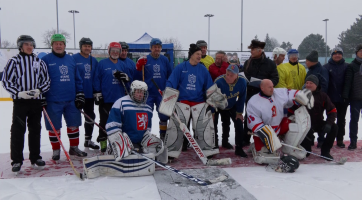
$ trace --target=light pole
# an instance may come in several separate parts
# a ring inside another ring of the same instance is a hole
[[[56,0],[56,13],[57,17],[56,15],[57,19],[57,34],[59,34],[59,27],[58,14],[58,0]]]
[[[325,65],[327,62],[327,57],[328,53],[327,44],[327,22],[330,20],[328,19],[323,19],[325,20],[322,20],[326,22],[325,31],[325,37],[326,43],[325,41],[326,45],[326,50],[325,61]]]
[[[0,27],[0,49],[1,47],[1,25]],[[0,9],[1,11],[1,6]]]
[[[210,50],[209,52],[210,46],[210,17],[213,17],[215,15],[211,14],[207,14],[205,15],[204,16],[204,17],[208,17],[208,53],[210,56]]]
[[[67,12],[74,14],[73,15],[73,21],[74,35],[74,50],[76,48],[76,44],[75,31],[75,13],[79,13],[80,12],[75,10],[71,10]]]
[[[241,51],[243,51],[243,0],[241,0]]]

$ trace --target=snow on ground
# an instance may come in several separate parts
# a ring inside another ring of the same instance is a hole
[[[285,174],[268,171],[263,166],[257,167],[225,168],[228,173],[247,190],[258,199],[286,199],[290,200],[295,199],[355,199],[360,195],[359,190],[362,186],[362,162],[352,163],[347,162],[344,166],[329,164],[307,164],[301,165],[297,172],[293,174]],[[75,176],[60,176],[62,177],[38,178],[0,179],[0,199],[14,200],[21,199],[25,199],[29,200],[36,199],[113,199],[117,198],[126,199],[161,199],[153,176],[124,178],[114,177],[103,177],[82,182]],[[2,138],[0,142],[0,153],[8,153],[10,157],[10,132],[12,113],[12,102],[0,102],[0,137]],[[45,129],[44,121],[42,119],[42,132],[41,151],[46,152],[51,151],[51,146],[48,137],[48,133]],[[66,135],[65,123],[63,119],[62,137],[65,147],[69,149],[69,141]],[[159,129],[157,113],[154,112],[153,127],[152,132],[158,134]],[[84,136],[84,130],[81,126],[80,148],[83,148]],[[349,110],[346,119],[347,122],[345,140],[349,140],[348,132]],[[234,132],[232,127],[231,129],[230,143],[234,144]],[[28,153],[27,134],[23,153]],[[98,134],[98,129],[95,125],[94,140]],[[221,130],[221,122],[219,121],[219,130]],[[98,107],[95,107],[96,113],[98,112]],[[362,121],[359,126],[362,128]],[[96,121],[99,121],[98,116]]]

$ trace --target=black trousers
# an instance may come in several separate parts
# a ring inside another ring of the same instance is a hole
[[[99,125],[105,130],[105,126],[107,122],[109,114],[110,111],[113,105],[113,103],[104,103],[100,105],[99,106],[100,121]],[[99,135],[97,139],[97,142],[103,141],[107,139],[107,133],[106,133],[101,129],[99,129]]]
[[[215,112],[214,117],[214,125],[215,141],[215,145],[218,146],[218,126],[219,114],[220,116],[219,112]]]
[[[319,134],[323,133],[323,129],[324,125],[328,122],[324,121],[323,122],[317,126],[312,126],[314,127],[310,129],[307,135],[301,144],[307,151],[311,151],[311,147],[314,142],[314,132],[318,132],[318,134]],[[336,124],[333,124],[330,131],[331,132],[325,133],[322,135],[326,134],[326,137],[321,148],[321,153],[329,153],[331,148],[333,147],[333,145],[336,135],[337,135],[338,127]]]
[[[85,100],[85,104],[83,109],[86,114],[94,121],[95,120],[94,105],[94,99],[92,98],[86,98]],[[94,124],[86,117],[85,118],[84,126],[85,132],[85,140],[91,140],[92,138]]]
[[[220,110],[218,111],[221,118],[222,126],[222,140],[224,141],[228,141],[230,129],[230,123],[231,125],[230,118],[233,121],[235,130],[235,145],[237,146],[241,146],[242,144],[243,127],[243,123],[240,119],[236,120],[236,106],[235,106],[228,110]]]
[[[34,99],[29,99],[25,100],[21,99],[22,100],[13,100],[13,111],[10,143],[11,157],[12,161],[11,166],[15,163],[21,163],[22,165],[24,159],[23,155],[24,143],[24,137],[26,130],[26,123],[28,127],[28,137],[29,155],[29,159],[31,163],[35,163],[37,159],[41,159],[40,152],[41,130],[41,125],[42,109],[40,100]]]
[[[344,136],[345,134],[346,116],[348,105],[348,103],[338,102],[333,102],[334,106],[335,105],[337,112],[337,121],[338,131],[336,137],[337,141],[343,141]]]

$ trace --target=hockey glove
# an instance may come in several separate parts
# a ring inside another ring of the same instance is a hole
[[[295,97],[295,101],[296,101],[300,104],[306,106],[307,106],[308,109],[312,109],[314,106],[314,98],[311,91],[307,89],[305,89],[298,91],[298,92]]]
[[[44,96],[41,100],[40,104],[43,109],[43,106],[46,110],[47,106],[47,102],[45,97]]]
[[[141,143],[143,150],[144,153],[153,153],[155,156],[156,157],[162,153],[164,149],[164,147],[163,143],[161,139],[156,137],[156,136],[152,134],[147,130],[144,134]]]
[[[102,93],[100,92],[94,92],[93,96],[94,96],[95,105],[102,105],[104,103]]]
[[[77,109],[83,109],[85,102],[85,97],[83,92],[80,92],[76,94],[75,105]]]
[[[18,92],[17,95],[18,98],[26,99],[30,99],[34,97],[31,95],[30,96],[30,91],[21,91],[23,92]]]
[[[127,74],[123,72],[117,70],[114,74],[113,74],[115,78],[116,78],[120,81],[129,82],[130,79],[129,78]]]
[[[137,62],[136,64],[136,68],[138,71],[142,71],[143,66],[145,66],[147,62],[147,58],[145,57],[140,57]]]
[[[109,143],[111,144],[113,150],[114,158],[115,156],[115,161],[119,161],[123,158],[129,156],[131,153],[132,148],[133,150],[133,145],[131,141],[126,133],[122,133],[121,131],[118,131],[108,136]]]
[[[30,90],[29,96],[30,95],[34,97],[32,98],[38,98],[40,94],[41,93],[39,89],[33,89],[35,90]]]
[[[323,128],[323,133],[329,133],[331,130],[331,125],[327,123],[326,123]]]

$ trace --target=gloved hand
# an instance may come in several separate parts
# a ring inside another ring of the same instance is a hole
[[[138,71],[142,71],[143,66],[145,66],[147,62],[147,58],[145,57],[140,57],[137,62],[136,64],[136,68]]]
[[[34,96],[30,95],[30,91],[22,91],[17,93],[17,97],[24,99],[29,99],[34,98],[32,97]]]
[[[114,74],[113,74],[115,78],[116,78],[120,81],[127,82],[129,82],[129,78],[127,74],[123,72],[117,70]]]
[[[323,128],[323,133],[329,133],[331,130],[331,125],[327,123],[326,123]]]
[[[104,103],[103,97],[101,92],[99,92],[95,91],[93,94],[94,99],[95,103],[95,105],[100,105]]]
[[[76,94],[75,103],[76,108],[79,109],[83,109],[85,102],[85,97],[83,92],[80,92]]]
[[[29,95],[32,96],[34,97],[32,98],[38,98],[40,94],[41,93],[39,89],[33,89],[35,90],[30,90]]]
[[[43,106],[46,110],[47,106],[47,102],[45,97],[44,96],[41,100],[41,104],[40,104],[43,109]]]

